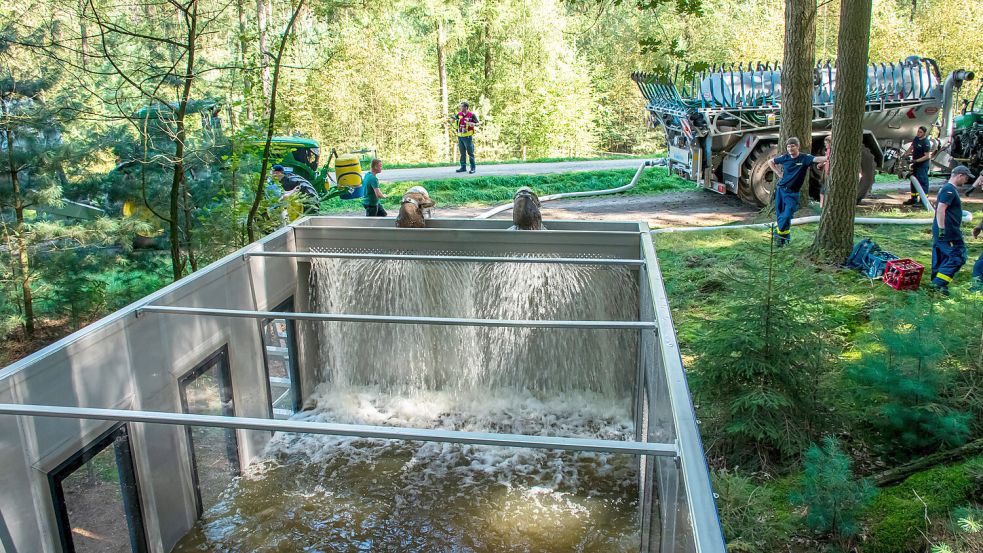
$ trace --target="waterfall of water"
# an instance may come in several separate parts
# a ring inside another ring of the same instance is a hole
[[[330,322],[317,324],[322,380],[337,386],[372,385],[397,394],[414,390],[527,389],[549,395],[574,391],[596,392],[608,397],[623,397],[631,391],[637,364],[638,331],[625,330],[500,328]],[[638,291],[634,273],[624,268],[566,265],[503,263],[499,264],[319,259],[313,261],[311,276],[312,304],[317,312],[385,315],[548,320],[637,320]]]

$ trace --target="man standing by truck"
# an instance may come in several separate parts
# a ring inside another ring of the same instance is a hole
[[[905,154],[907,156],[911,155],[912,170],[912,174],[921,186],[924,192],[928,195],[929,189],[929,183],[928,176],[930,161],[932,154],[932,147],[930,139],[927,136],[927,128],[924,126],[920,126],[917,131],[916,136],[909,146]],[[909,183],[911,196],[902,205],[917,205],[921,202],[919,196],[914,184]]]
[[[942,187],[937,196],[936,216],[933,221],[933,247],[932,251],[931,284],[944,295],[949,295],[949,286],[955,275],[966,262],[967,250],[960,227],[963,216],[958,188],[975,177],[967,167],[960,165],[953,169],[949,179]]]
[[[800,140],[795,137],[790,137],[786,142],[787,154],[772,158],[768,163],[772,170],[782,175],[774,191],[774,198],[776,218],[777,247],[784,247],[790,240],[790,222],[798,206],[801,189],[812,164],[825,162],[827,158],[823,156],[815,156],[800,153]]]

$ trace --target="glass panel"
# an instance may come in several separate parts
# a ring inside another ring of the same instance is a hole
[[[125,461],[120,455],[126,451],[126,434],[120,433],[113,443],[114,447],[105,447],[64,478],[60,484],[64,500],[65,513],[68,519],[68,528],[75,551],[79,553],[128,553],[132,551],[131,535],[126,514],[126,499],[123,494],[123,481],[120,477],[120,463]],[[127,490],[129,494],[135,490]]]
[[[202,509],[205,510],[217,503],[223,491],[239,473],[235,430],[209,427],[190,427],[189,430]],[[183,385],[186,413],[195,414],[234,416],[231,388],[227,382],[228,374],[226,363],[227,356],[224,352],[206,363],[205,367],[196,371]]]
[[[287,419],[297,411],[297,393],[293,367],[293,345],[291,323],[284,319],[273,319],[264,321],[262,332],[265,350],[265,355],[273,417],[277,419]]]

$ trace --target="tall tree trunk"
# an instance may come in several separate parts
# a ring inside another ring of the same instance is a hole
[[[492,24],[490,16],[486,16],[483,29],[484,54],[483,81],[483,94],[487,97],[489,94],[493,67],[492,48],[492,37],[491,26]]]
[[[269,0],[257,0],[257,20],[259,36],[260,63],[261,71],[261,79],[265,105],[269,106],[271,98],[271,87],[270,70],[269,65],[270,61],[268,35],[268,26]]]
[[[817,8],[816,0],[785,0],[785,28],[783,64],[781,70],[782,97],[779,152],[784,152],[786,139],[793,136],[799,138],[803,153],[810,153],[813,115],[813,84],[815,61],[816,21]],[[806,192],[801,195],[800,206],[808,205],[808,176],[803,188]]]
[[[193,0],[188,8],[187,60],[185,73],[182,78],[182,84],[178,109],[175,115],[175,122],[176,128],[174,166],[170,194],[169,210],[170,250],[172,261],[172,270],[175,281],[183,276],[183,265],[181,253],[181,235],[179,211],[182,187],[185,177],[184,155],[187,136],[185,122],[185,116],[190,96],[194,72],[194,67],[196,56],[198,1]]]
[[[450,126],[448,118],[449,110],[448,90],[446,64],[446,31],[442,17],[437,20],[437,58],[438,64],[439,82],[441,94],[441,106],[443,118],[443,136],[444,153],[448,155],[449,160],[453,163],[454,157],[454,151],[450,139]]]
[[[263,195],[265,182],[267,174],[276,112],[276,94],[282,57],[288,40],[290,36],[295,22],[306,0],[300,0],[294,10],[281,38],[277,53],[273,61],[273,68],[271,94],[268,106],[268,115],[267,134],[262,159],[261,169],[255,192],[254,200],[247,218],[247,231],[249,243],[256,240],[254,224],[260,201]]]
[[[7,148],[9,175],[12,187],[13,204],[15,217],[13,241],[16,257],[24,309],[24,330],[28,338],[33,337],[35,330],[31,281],[30,259],[26,241],[23,235],[24,231],[24,211],[25,207],[21,192],[13,146],[15,137],[10,124],[10,115],[7,108],[7,101],[0,98],[0,105],[3,109],[3,115]]]
[[[840,262],[844,260],[853,246],[854,219],[858,181],[858,171],[861,161],[863,127],[862,122],[866,100],[866,85],[872,0],[842,0],[837,51],[836,99],[833,110],[832,142],[835,152],[831,164],[831,180],[813,249],[813,255],[817,260],[829,262]]]
[[[79,7],[80,15],[79,20],[80,42],[80,64],[84,71],[87,69],[88,45],[87,28],[85,23],[87,6],[86,0],[79,0]]]
[[[245,7],[242,0],[236,0],[236,11],[238,22],[238,43],[240,63],[241,67],[240,71],[243,76],[243,92],[242,96],[247,122],[253,119],[252,105],[250,101],[252,96],[253,80],[248,69],[247,51]]]
[[[186,177],[183,181],[182,194],[182,205],[184,229],[183,232],[188,261],[192,272],[197,271],[198,267],[197,259],[195,253],[192,239],[193,219],[193,206],[190,192]]]

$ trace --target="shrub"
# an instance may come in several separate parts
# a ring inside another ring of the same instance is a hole
[[[692,350],[700,352],[692,379],[695,397],[709,410],[705,432],[722,438],[714,447],[725,452],[732,464],[754,463],[764,466],[799,455],[810,440],[814,431],[820,375],[830,367],[830,346],[836,337],[820,322],[826,319],[822,304],[815,302],[810,289],[801,283],[807,278],[792,256],[771,254],[762,265],[749,259],[726,268],[734,293],[731,299],[716,306],[720,316],[706,322],[705,330],[693,336]]]
[[[850,378],[856,385],[855,398],[871,425],[884,438],[883,449],[896,458],[932,450],[941,445],[956,446],[963,444],[969,436],[969,414],[955,409],[953,400],[943,395],[953,376],[939,365],[946,355],[944,344],[948,332],[946,323],[934,304],[923,295],[911,294],[904,303],[888,305],[872,314],[873,335],[863,349],[867,351],[849,371]]]

